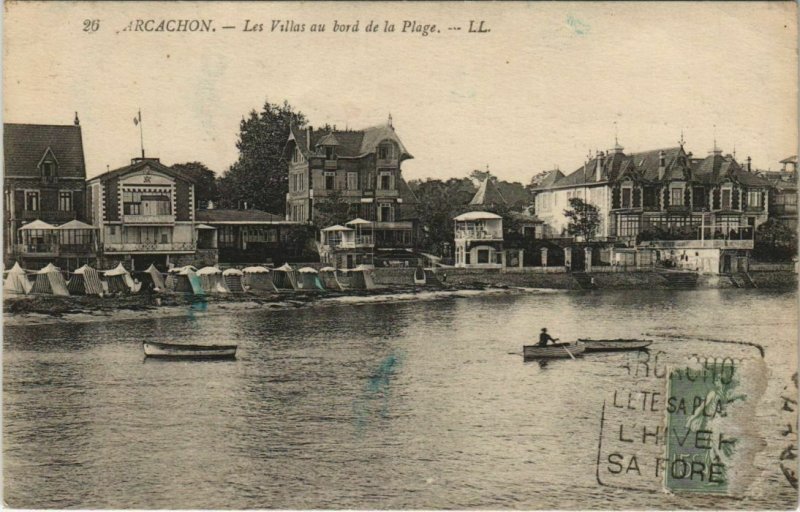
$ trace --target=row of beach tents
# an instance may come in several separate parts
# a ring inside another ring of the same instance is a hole
[[[3,287],[5,295],[43,294],[64,296],[73,295],[106,295],[129,294],[145,291],[187,293],[198,295],[225,293],[295,291],[339,291],[347,289],[364,290],[375,289],[371,268],[361,266],[347,270],[338,270],[332,267],[325,267],[319,270],[309,267],[295,269],[288,264],[272,269],[261,266],[253,266],[242,269],[230,268],[223,271],[214,265],[198,269],[192,266],[187,266],[170,269],[165,276],[152,265],[147,270],[131,273],[120,264],[111,270],[99,271],[92,267],[85,265],[72,272],[67,282],[59,268],[51,264],[38,271],[26,271],[17,264],[5,273]]]

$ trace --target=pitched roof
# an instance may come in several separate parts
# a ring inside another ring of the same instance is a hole
[[[487,178],[481,184],[478,190],[473,197],[469,204],[472,205],[482,205],[505,204],[507,203],[494,180]]]
[[[5,123],[3,137],[4,145],[4,172],[6,176],[23,176],[38,177],[42,175],[38,166],[46,152],[50,150],[58,163],[57,174],[61,177],[73,177],[86,178],[86,172],[81,129],[80,125],[44,125]]]
[[[130,165],[125,166],[112,170],[106,172],[91,178],[87,181],[92,181],[99,180],[104,181],[111,178],[120,176],[149,167],[157,171],[177,179],[182,179],[194,184],[196,180],[194,177],[177,169],[164,165],[156,158],[135,158]]]
[[[207,209],[196,211],[196,220],[207,224],[224,223],[280,223],[287,222],[283,216],[270,213],[255,209],[240,210],[238,209]]]
[[[797,155],[793,155],[791,156],[786,158],[780,161],[780,163],[797,163]]]
[[[336,145],[337,157],[362,157],[376,152],[378,145],[385,140],[390,140],[396,143],[400,151],[400,160],[413,158],[398,137],[393,127],[385,124],[358,130],[301,129],[294,125],[290,125],[290,140],[294,140],[297,146],[306,157],[312,156],[318,146],[329,145]],[[283,154],[286,158],[286,150]],[[308,138],[310,132],[310,142]]]
[[[402,200],[404,204],[415,204],[420,203],[416,195],[402,176],[399,176],[397,180],[397,187],[399,192],[399,196]]]
[[[727,178],[747,186],[756,187],[767,187],[771,185],[770,181],[754,173],[748,172],[741,167],[732,156],[728,155],[724,156],[719,152],[714,152],[702,160],[698,159],[692,161],[693,173],[694,179],[706,183],[718,183]]]
[[[565,176],[560,170],[552,170],[547,173],[539,182],[535,187],[537,189],[542,188],[546,188],[553,185],[557,181]]]
[[[532,202],[530,194],[522,184],[518,182],[514,182],[498,181],[496,185],[501,194],[509,205],[526,205]]]

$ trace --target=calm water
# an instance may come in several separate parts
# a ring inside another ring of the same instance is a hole
[[[778,429],[785,419],[778,396],[796,368],[796,295],[752,290],[711,290],[682,292],[659,291],[586,293],[564,292],[451,298],[434,301],[321,307],[291,311],[254,311],[224,317],[189,311],[186,317],[137,321],[5,328],[3,364],[4,500],[13,507],[262,508],[535,508],[748,507],[794,508],[797,496],[778,469],[778,456],[786,444]],[[544,324],[559,338],[647,335],[657,341],[651,348],[681,354],[711,340],[757,341],[765,346],[771,380],[758,411],[768,446],[755,460],[762,473],[744,501],[630,492],[598,487],[595,476],[600,408],[618,373],[624,353],[552,362],[546,366],[521,361],[521,344],[535,337]],[[141,340],[237,342],[241,350],[237,362],[143,362]]]

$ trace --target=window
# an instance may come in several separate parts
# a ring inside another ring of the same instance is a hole
[[[489,250],[481,249],[477,251],[477,263],[480,264],[488,264],[489,262]]]
[[[72,211],[72,192],[68,191],[63,191],[59,193],[59,211]]]
[[[707,205],[707,200],[705,188],[701,187],[694,187],[692,190],[692,203],[693,207],[697,209],[703,208]]]
[[[378,221],[385,222],[389,222],[393,221],[393,206],[388,203],[381,203],[378,209]]]
[[[150,189],[143,188],[134,190],[123,190],[123,213],[126,215],[172,215],[172,210],[171,199],[168,190]]]
[[[292,157],[292,161],[295,163],[302,162],[303,160],[302,154],[299,148],[299,147],[296,146],[293,153]]]
[[[42,175],[45,177],[51,177],[55,176],[56,166],[54,162],[50,161],[42,162]]]
[[[731,207],[732,189],[722,189],[721,194],[721,209],[730,209]]]
[[[384,160],[393,159],[393,145],[386,143],[388,144],[381,144],[378,149],[378,158]]]
[[[630,208],[632,204],[632,188],[628,187],[622,187],[622,208]]]
[[[393,183],[393,177],[391,171],[381,171],[379,174],[378,190],[394,190]]]
[[[757,208],[762,207],[761,201],[762,195],[760,191],[748,191],[748,201],[747,203],[749,207]]]
[[[114,225],[110,225],[109,228],[109,234],[112,235],[116,235],[116,226]]]
[[[325,182],[325,190],[333,190],[335,187],[335,173],[333,172],[325,172],[324,176]]]
[[[39,211],[40,207],[39,200],[39,191],[27,191],[25,198],[25,211]]]
[[[325,146],[325,155],[326,159],[330,160],[335,158],[336,156],[335,146]]]
[[[640,231],[639,227],[640,225],[640,221],[638,216],[621,216],[619,221],[619,225],[618,236],[623,237],[634,237],[638,235]]]
[[[683,197],[683,188],[673,187],[671,190],[670,206],[682,206],[684,202]]]
[[[347,172],[347,190],[358,190],[358,172]]]
[[[170,243],[169,242],[168,233],[161,233],[161,243],[164,244]]]

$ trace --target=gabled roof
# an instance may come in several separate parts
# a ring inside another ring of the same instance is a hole
[[[359,130],[301,129],[294,125],[290,125],[290,141],[293,140],[306,158],[314,155],[318,146],[333,145],[337,147],[336,152],[338,157],[353,158],[363,157],[376,152],[378,145],[385,140],[393,141],[398,147],[400,152],[399,159],[403,160],[413,158],[400,140],[392,126],[386,124]],[[288,158],[287,150],[289,145],[288,142],[283,157]]]
[[[69,230],[90,229],[97,229],[96,227],[85,223],[78,220],[73,220],[61,225],[56,229],[63,230]]]
[[[194,184],[196,179],[192,176],[173,168],[160,163],[159,159],[155,158],[135,158],[130,165],[125,166],[112,170],[106,172],[91,178],[87,181],[97,181],[95,180],[105,181],[111,178],[123,176],[130,173],[138,171],[146,167],[149,167],[156,171],[167,175],[177,179],[181,179]]]
[[[57,229],[52,225],[38,219],[33,221],[26,224],[19,228],[19,230],[48,230]]]
[[[536,186],[536,189],[549,187],[553,184],[560,179],[564,178],[564,174],[559,170],[553,170],[548,172],[540,181]]]
[[[768,187],[771,185],[770,181],[753,173],[747,171],[740,166],[732,156],[728,155],[724,156],[719,152],[714,152],[701,160],[696,160],[692,161],[693,173],[695,180],[710,184],[719,183],[726,179],[730,179],[744,185],[752,187]]]
[[[49,149],[58,163],[57,176],[62,177],[69,177],[86,178],[86,172],[81,129],[80,125],[44,125],[5,123],[4,128],[3,140],[4,144],[4,172],[6,176],[15,176],[38,177],[42,175],[38,166]]]
[[[481,184],[478,190],[473,197],[469,204],[472,205],[489,205],[506,204],[506,201],[501,193],[494,180],[487,178]]]
[[[784,164],[787,163],[797,163],[797,155],[793,155],[791,156],[786,158],[780,161],[780,163]]]
[[[287,222],[283,216],[270,213],[255,209],[240,210],[238,209],[218,209],[197,210],[196,214],[196,221],[209,224],[227,223],[231,224],[242,223],[283,223]]]

